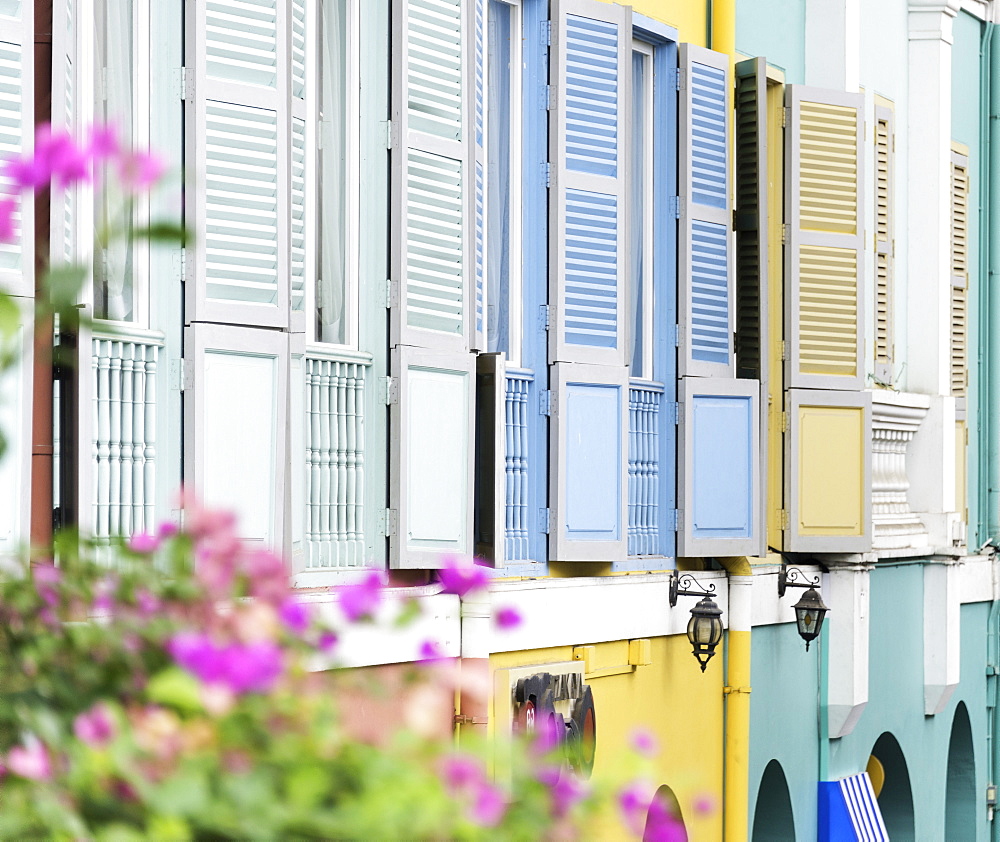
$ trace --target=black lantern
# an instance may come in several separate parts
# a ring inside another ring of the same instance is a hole
[[[778,588],[779,598],[783,596],[788,587],[808,588],[800,600],[793,606],[796,616],[796,622],[799,635],[805,641],[807,652],[811,641],[820,634],[825,617],[829,609],[823,602],[819,593],[816,589],[820,581],[818,576],[811,581],[797,581],[800,577],[805,580],[805,575],[796,568],[783,568],[778,575]]]
[[[701,672],[705,671],[708,661],[714,656],[716,648],[721,641],[723,633],[721,618],[722,612],[712,598],[715,593],[714,584],[710,584],[707,591],[690,589],[696,583],[694,578],[687,574],[682,577],[675,569],[670,581],[669,599],[671,607],[675,606],[679,595],[703,597],[691,611],[691,616],[687,628],[687,635],[692,645],[692,651],[701,666]]]

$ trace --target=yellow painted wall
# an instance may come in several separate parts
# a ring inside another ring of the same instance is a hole
[[[627,674],[590,679],[597,717],[597,743],[594,777],[615,781],[629,752],[630,737],[635,727],[647,728],[657,736],[661,751],[655,762],[656,786],[669,785],[677,795],[692,842],[717,842],[722,839],[723,729],[723,674],[721,650],[702,675],[685,635],[651,640],[652,663]],[[572,646],[491,655],[491,670],[573,660]],[[593,671],[628,663],[628,640],[596,645],[596,657],[590,666]],[[596,824],[590,838],[609,841],[632,839],[619,822],[613,808]],[[704,794],[710,796],[718,807],[711,816],[695,816],[693,801]],[[496,715],[491,708],[490,717],[493,722]]]
[[[632,0],[626,5],[631,5],[634,11],[677,28],[679,41],[707,47],[708,21],[708,0]],[[601,0],[606,3],[614,0]]]

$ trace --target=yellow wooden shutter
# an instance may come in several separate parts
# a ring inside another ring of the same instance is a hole
[[[879,105],[876,109],[875,136],[875,267],[876,275],[875,316],[875,377],[882,382],[891,385],[893,372],[894,266],[894,226],[892,196],[893,180],[894,124],[892,108]]]
[[[968,203],[969,177],[967,156],[953,151],[951,167],[951,319],[950,362],[951,395],[964,398],[967,392],[968,369],[967,365],[968,287]]]

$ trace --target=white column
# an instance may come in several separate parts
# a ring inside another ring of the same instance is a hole
[[[860,85],[860,0],[809,0],[806,4],[805,39],[805,82],[809,85],[856,93]]]
[[[829,615],[829,664],[827,697],[829,737],[834,739],[852,733],[868,702],[869,636],[869,567],[861,564],[831,568],[824,586],[824,600],[831,608]]]
[[[961,627],[960,617],[959,566],[951,560],[929,563],[924,566],[923,630],[925,715],[934,715],[940,713],[948,703],[960,680],[960,649]]]
[[[955,487],[956,455],[955,439],[956,433],[955,398],[948,396],[932,396],[927,416],[914,435],[909,451],[908,468],[910,482],[909,495],[910,506],[928,529],[931,546],[938,548],[951,546],[961,516],[956,511]]]
[[[906,176],[912,185],[919,185],[921,189],[910,191],[907,238],[909,323],[921,328],[909,332],[905,377],[907,390],[934,395],[949,395],[950,287],[950,175],[952,90],[952,23],[960,5],[959,0],[909,0],[908,165]]]

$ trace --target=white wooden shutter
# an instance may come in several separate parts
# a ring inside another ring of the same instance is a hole
[[[951,232],[950,265],[951,284],[950,327],[950,372],[951,394],[964,399],[967,393],[968,381],[968,206],[969,180],[968,157],[954,151],[951,156],[951,199],[950,228]]]
[[[630,8],[585,0],[558,0],[553,5],[550,75],[549,272],[551,389],[549,558],[560,561],[625,561],[628,551],[628,485],[629,382],[625,348],[628,274],[627,195],[628,140],[632,37]]]
[[[891,108],[877,105],[875,125],[875,287],[875,377],[884,384],[891,384],[893,379],[894,347],[894,207],[893,196],[895,187],[894,174],[894,116]]]
[[[33,0],[0,0],[0,162],[29,153],[33,146],[34,125],[33,44]],[[32,192],[26,192],[16,197],[17,207],[14,220],[17,237],[14,243],[0,243],[0,288],[11,294],[29,296],[34,295],[34,205]],[[16,196],[14,185],[0,173],[0,200]]]
[[[20,323],[17,336],[11,343],[20,356],[19,360],[0,376],[0,426],[6,440],[6,450],[0,458],[0,558],[8,559],[24,555],[30,540],[31,501],[32,381],[34,345],[33,338],[34,310],[31,300],[22,298],[18,300],[20,311]]]
[[[476,361],[470,350],[476,330],[476,188],[474,143],[475,39],[475,4],[452,0],[396,0],[393,6],[392,155],[390,342],[392,346],[390,401],[390,504],[387,527],[392,567],[439,568],[445,553],[471,556],[474,550],[472,498]]]
[[[188,320],[275,327],[288,326],[290,259],[290,164],[289,155],[290,49],[288,0],[231,0],[227,5],[189,0],[186,5],[186,119],[187,219],[198,240],[187,251],[186,273]]]
[[[786,210],[787,240],[785,248],[787,372],[786,384],[792,387],[857,390],[863,387],[864,263],[864,95],[791,85],[786,88],[787,127],[786,134]]]
[[[284,542],[288,372],[289,338],[285,332],[224,325],[194,324],[185,331],[185,425],[186,481],[208,505],[233,510],[239,518],[238,535],[256,545],[281,551]]]
[[[472,145],[473,149],[471,159],[474,170],[474,260],[475,306],[472,312],[471,344],[474,349],[484,352],[487,348],[486,329],[486,304],[488,279],[486,275],[487,238],[486,211],[487,207],[486,114],[486,99],[485,82],[487,78],[487,66],[486,31],[487,19],[486,0],[473,0],[472,31],[473,56],[469,98],[473,111]]]
[[[734,373],[733,332],[732,227],[729,149],[731,104],[729,56],[689,44],[679,45],[679,221],[678,266],[680,346],[679,375],[727,377]]]
[[[292,312],[297,314],[305,309],[307,283],[314,282],[307,247],[307,213],[316,211],[309,206],[313,199],[312,185],[315,181],[314,150],[309,147],[310,133],[306,127],[310,116],[309,105],[314,94],[308,90],[309,73],[314,73],[315,62],[315,50],[307,50],[308,24],[316,25],[316,15],[310,21],[305,0],[290,0],[291,22],[291,41],[290,170],[290,300]],[[304,317],[295,315],[290,326],[296,331],[304,330]]]

